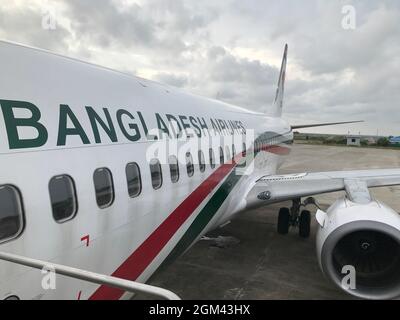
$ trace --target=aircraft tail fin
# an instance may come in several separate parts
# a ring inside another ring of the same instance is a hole
[[[283,104],[284,90],[285,80],[286,70],[287,58],[288,46],[286,43],[284,50],[280,73],[274,101],[271,109],[269,113],[269,115],[276,117],[281,117],[282,113]]]

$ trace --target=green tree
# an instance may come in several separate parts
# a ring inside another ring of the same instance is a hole
[[[377,145],[380,146],[386,147],[387,146],[390,144],[389,139],[385,137],[381,137],[383,138],[379,138],[377,142]]]

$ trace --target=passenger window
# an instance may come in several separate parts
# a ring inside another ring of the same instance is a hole
[[[236,154],[236,152],[235,145],[232,145],[232,159],[234,159]]]
[[[204,154],[200,149],[198,152],[198,156],[199,166],[200,172],[204,172],[206,167],[205,163],[205,159]]]
[[[224,156],[223,148],[221,147],[219,147],[220,163],[220,164],[224,164],[225,161]]]
[[[178,182],[179,178],[179,167],[177,157],[172,155],[172,156],[169,157],[169,161],[170,171],[171,181],[174,183]]]
[[[75,186],[73,181],[71,177],[67,175],[60,175],[52,178],[49,183],[49,189],[50,197],[52,208],[53,217],[58,223],[64,222],[68,220],[73,219],[77,212],[77,203]]]
[[[0,242],[2,242],[15,238],[22,232],[23,228],[23,215],[22,202],[21,197],[18,190],[14,187],[10,185],[4,185],[0,187]]]
[[[226,153],[226,159],[229,161],[231,159],[229,146],[227,146],[225,147]]]
[[[190,152],[187,152],[186,155],[186,161],[187,173],[189,177],[192,177],[194,173],[194,167],[193,160],[192,156]]]
[[[142,186],[141,178],[140,169],[137,163],[133,162],[132,163],[128,163],[126,166],[126,177],[127,181],[128,193],[131,198],[137,197],[141,192]]]
[[[150,163],[150,168],[152,183],[152,185],[155,190],[159,189],[162,185],[163,180],[162,177],[162,173],[161,166],[159,160],[155,159],[152,159]]]
[[[215,157],[214,152],[212,148],[210,148],[209,151],[209,158],[210,162],[210,166],[213,170],[215,167]]]
[[[97,205],[101,208],[105,208],[111,206],[114,200],[114,191],[113,180],[112,175],[110,170],[106,168],[100,168],[95,170],[93,177],[96,195]]]
[[[242,155],[244,156],[246,154],[247,146],[246,148],[246,143],[243,143],[242,146],[243,150],[242,148]]]

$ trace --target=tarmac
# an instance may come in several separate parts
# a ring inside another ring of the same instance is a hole
[[[156,273],[148,283],[168,289],[176,293],[183,299],[237,300],[250,299],[352,299],[352,297],[343,292],[324,277],[319,268],[316,255],[315,244],[316,221],[312,218],[312,229],[310,239],[299,238],[297,228],[291,228],[289,235],[279,235],[276,231],[277,214],[280,207],[290,206],[290,201],[242,213],[229,224],[208,234],[206,239],[198,242],[186,253],[166,268]],[[280,169],[279,173],[290,173],[379,168],[400,168],[400,151],[368,148],[305,145],[295,144],[291,153],[286,162]],[[374,196],[400,213],[400,187],[391,187],[371,190]],[[327,208],[339,197],[341,193],[332,193],[315,197],[323,209]],[[135,298],[143,298],[139,295]]]

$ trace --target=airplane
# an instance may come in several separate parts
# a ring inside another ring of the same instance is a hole
[[[280,175],[278,169],[290,154],[294,130],[307,127],[339,124],[336,122],[293,126],[282,118],[285,79],[288,47],[285,47],[275,98],[272,104],[261,113],[214,100],[196,96],[179,89],[43,50],[5,41],[0,41],[0,216],[0,299],[127,299],[133,295],[122,288],[144,288],[146,281],[160,268],[174,261],[209,231],[224,225],[246,210],[288,200],[292,201],[292,207],[280,209],[276,231],[286,235],[290,228],[298,228],[299,237],[309,237],[311,216],[305,205],[316,203],[312,197],[323,193],[345,191],[326,211],[317,209],[318,231],[316,237],[318,259],[322,272],[339,288],[358,298],[375,299],[390,299],[400,296],[400,218],[397,212],[370,195],[369,188],[400,185],[400,168],[328,172],[303,172]],[[59,272],[54,289],[43,286],[44,273],[37,270],[47,264]],[[356,288],[343,288],[343,270],[348,266],[353,266],[356,272]]]

